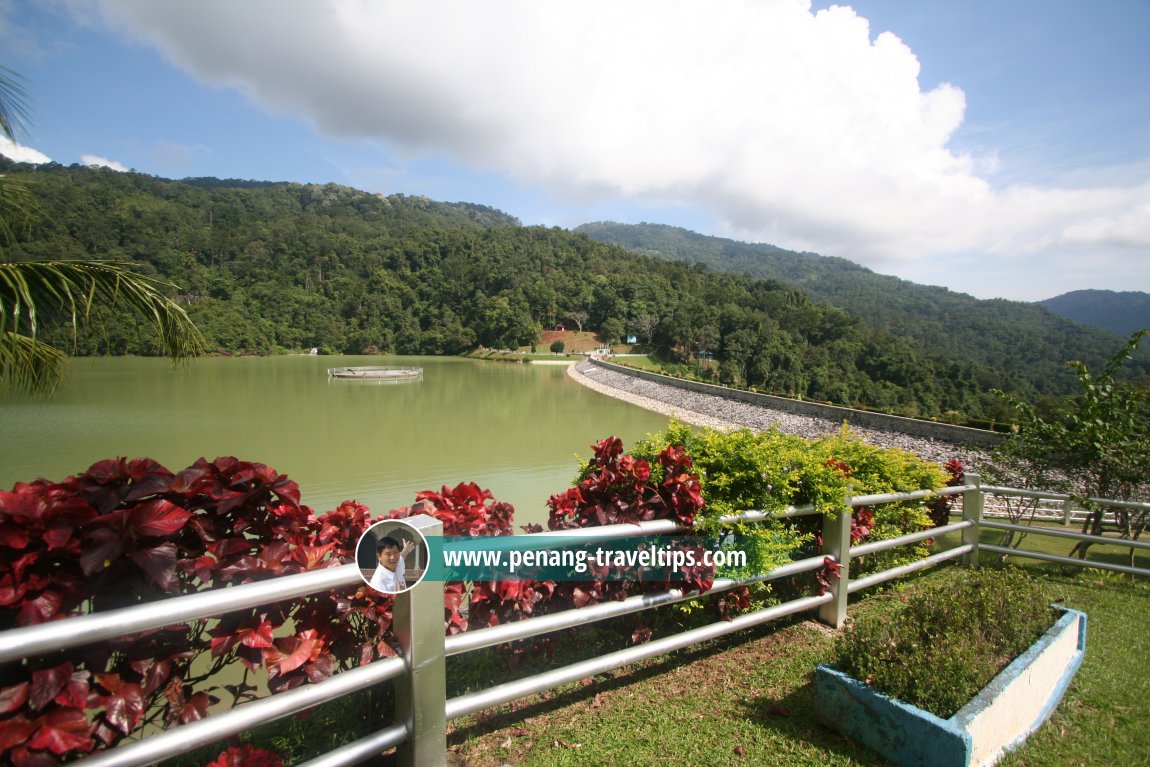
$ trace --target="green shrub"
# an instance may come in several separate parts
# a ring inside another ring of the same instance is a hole
[[[565,350],[565,342],[561,340],[557,340],[552,342],[550,346],[550,351],[555,354],[562,354]]]
[[[668,445],[681,445],[693,460],[707,505],[696,520],[695,528],[706,533],[720,532],[719,517],[749,510],[780,512],[791,506],[813,505],[820,513],[836,515],[844,512],[844,500],[849,496],[944,487],[948,477],[941,467],[903,450],[881,448],[866,443],[845,427],[835,435],[812,440],[771,430],[759,434],[745,429],[725,433],[711,429],[695,429],[674,420],[665,432],[650,436],[632,451],[635,456],[650,459]],[[797,556],[814,554],[813,546],[820,522],[817,517],[808,517],[795,524],[779,521],[734,526],[734,531],[748,554],[749,570],[765,572]],[[864,513],[873,519],[860,533],[855,543],[888,539],[932,526],[926,506],[922,501],[880,505]],[[855,572],[872,572],[926,556],[926,546],[906,546],[853,562]]]
[[[884,693],[948,719],[980,691],[1007,664],[1037,640],[1052,625],[1057,616],[1044,597],[1043,585],[1021,570],[954,568],[950,578],[926,588],[899,590],[848,625],[836,641],[834,666]]]

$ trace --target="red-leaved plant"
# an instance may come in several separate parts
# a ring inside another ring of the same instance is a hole
[[[350,502],[320,517],[301,504],[297,485],[264,465],[223,457],[211,463],[203,459],[176,475],[152,460],[107,460],[61,482],[18,483],[11,492],[0,491],[0,631],[308,570],[352,562],[356,541],[371,522],[367,508]],[[147,723],[169,725],[201,719],[217,701],[232,704],[254,696],[248,673],[263,670],[273,692],[326,678],[335,670],[393,653],[384,633],[390,627],[391,601],[363,587],[230,613],[215,623],[197,621],[10,663],[0,669],[0,761],[22,767],[54,764],[114,745]],[[247,668],[241,682],[223,687],[213,681],[221,668],[235,661]],[[206,651],[211,661],[193,666],[193,661]]]
[[[0,631],[351,562],[359,536],[375,521],[365,506],[350,501],[319,517],[301,502],[297,484],[262,464],[221,457],[212,463],[202,459],[176,475],[151,459],[101,461],[84,473],[56,483],[40,480],[0,492]],[[55,765],[114,745],[147,724],[173,725],[201,719],[215,703],[230,705],[256,697],[249,675],[262,672],[272,693],[325,679],[336,671],[395,654],[390,633],[393,600],[362,585],[227,614],[215,622],[196,621],[0,666],[0,762],[20,767]],[[653,484],[648,462],[625,455],[617,437],[595,444],[593,459],[578,486],[551,498],[551,530],[670,518],[689,528],[704,502],[689,457],[673,446],[658,456],[663,479]],[[625,596],[632,591],[667,587],[668,583],[622,582],[602,579],[580,584],[523,581],[444,584],[445,632],[451,634]],[[426,512],[443,522],[445,536],[512,535],[514,509],[471,482],[419,494],[413,506],[386,515],[399,518]],[[236,745],[222,753],[211,765],[278,763],[276,754]],[[682,588],[708,590],[714,573],[700,566],[682,575]],[[231,663],[240,663],[246,672],[237,684],[220,685],[218,672]],[[648,639],[651,630],[641,626],[632,635],[634,642]],[[206,652],[211,662],[192,663]]]
[[[652,468],[646,460],[624,454],[621,440],[613,436],[593,446],[593,455],[576,486],[549,499],[550,515],[548,525],[552,531],[670,519],[689,530],[705,504],[698,477],[692,472],[692,460],[680,446],[669,446],[656,457],[662,479],[654,482]],[[658,581],[649,580],[642,571],[615,567],[589,568],[593,579],[578,583],[569,582],[554,584],[553,602],[578,607],[610,600],[622,600],[634,594],[665,590],[673,585],[686,591],[710,589],[714,575],[714,566],[703,566],[702,547],[698,543],[672,538],[666,544],[683,550],[694,549],[696,564],[674,575],[667,569]],[[650,639],[651,630],[641,623],[631,635],[634,642]]]

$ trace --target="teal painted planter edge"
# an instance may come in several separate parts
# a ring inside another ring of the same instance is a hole
[[[1036,718],[995,754],[990,763],[1022,744],[1056,709],[1084,659],[1087,622],[1086,613],[1061,606],[1063,614],[1044,635],[1003,669],[980,693],[951,718],[945,719],[876,691],[871,687],[825,664],[815,668],[816,714],[824,724],[873,750],[902,767],[970,767],[975,744],[965,726],[1025,670],[1072,624],[1078,624],[1077,648]]]

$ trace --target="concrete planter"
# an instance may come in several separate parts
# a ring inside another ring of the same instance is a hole
[[[1087,615],[1079,611],[1065,608],[1062,616],[1047,633],[999,673],[973,700],[947,720],[889,697],[836,670],[820,664],[815,674],[817,711],[824,723],[855,741],[869,747],[902,767],[985,767],[993,764],[1006,752],[1022,744],[1053,712],[1082,662],[1085,649]]]

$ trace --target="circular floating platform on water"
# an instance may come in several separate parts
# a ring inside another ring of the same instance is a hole
[[[362,366],[358,367],[347,367],[331,368],[327,370],[329,378],[343,380],[353,380],[380,383],[407,383],[421,381],[423,377],[423,368],[413,367],[378,366]]]

